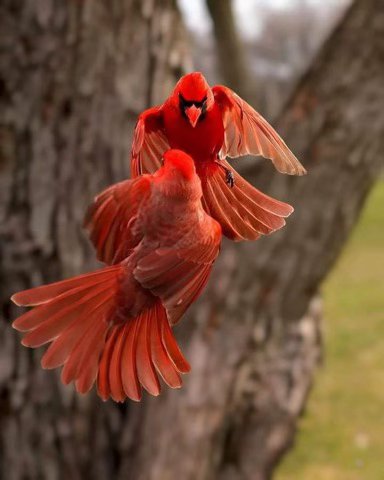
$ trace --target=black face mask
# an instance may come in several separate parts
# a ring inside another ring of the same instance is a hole
[[[185,111],[185,109],[190,107],[194,105],[196,108],[200,108],[201,110],[201,114],[199,118],[200,122],[205,116],[207,108],[207,97],[205,96],[202,101],[189,101],[185,99],[184,98],[180,92],[179,94],[179,106],[183,116],[187,118]]]

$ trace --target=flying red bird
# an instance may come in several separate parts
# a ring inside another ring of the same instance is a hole
[[[276,200],[264,194],[245,181],[225,160],[227,156],[236,157],[248,154],[261,155],[271,160],[279,172],[303,176],[306,171],[276,132],[262,116],[230,89],[223,86],[210,87],[202,74],[196,71],[181,78],[170,96],[163,105],[151,108],[141,114],[136,127],[132,149],[131,172],[133,177],[146,173],[153,173],[160,165],[159,161],[164,151],[170,148],[180,149],[192,156],[202,182],[203,194],[203,204],[207,212],[221,224],[224,234],[233,240],[256,239],[261,235],[269,234],[285,225],[284,218],[290,215],[294,209],[290,205]]]
[[[140,401],[142,385],[152,396],[160,393],[158,373],[171,388],[181,387],[180,373],[187,373],[190,368],[178,347],[170,327],[178,321],[188,307],[198,296],[205,285],[219,251],[222,235],[220,225],[203,210],[201,202],[201,183],[196,173],[193,160],[182,151],[171,150],[164,154],[164,165],[153,175],[146,175],[114,185],[99,195],[89,210],[86,222],[98,251],[98,257],[112,265],[102,269],[59,282],[16,293],[11,299],[18,305],[35,307],[13,322],[14,328],[26,333],[22,341],[25,346],[36,347],[52,342],[41,360],[43,368],[54,368],[64,365],[61,378],[65,385],[74,380],[76,389],[82,393],[89,391],[97,378],[98,395],[105,400],[111,397],[116,401],[122,401],[127,397]]]

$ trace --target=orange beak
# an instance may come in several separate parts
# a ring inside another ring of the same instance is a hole
[[[185,112],[188,118],[190,123],[193,128],[195,127],[201,114],[201,109],[196,107],[197,106],[193,105],[192,106],[185,109]]]

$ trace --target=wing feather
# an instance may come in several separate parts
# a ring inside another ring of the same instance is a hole
[[[154,173],[160,167],[163,154],[170,148],[169,143],[164,132],[163,124],[162,107],[154,107],[145,111],[140,115],[135,128],[131,157],[131,175],[133,178],[146,173]]]
[[[127,180],[111,186],[95,198],[94,202],[89,208],[85,220],[84,225],[90,234],[90,238],[96,249],[98,259],[108,264],[115,264],[120,262],[128,256],[130,252],[138,243],[142,237],[140,229],[139,215],[142,207],[148,199],[150,195],[151,185],[151,178],[148,174],[132,180]]]
[[[222,111],[225,131],[225,138],[223,146],[220,152],[221,158],[230,157],[236,157],[249,154],[254,155],[260,155],[266,158],[271,159],[276,169],[280,172],[295,175],[302,175],[307,172],[285,143],[269,123],[246,102],[230,89],[223,86],[216,86],[212,88],[215,98]]]
[[[207,223],[197,236],[194,231],[195,239],[189,243],[185,238],[177,244],[170,248],[159,248],[142,258],[138,263],[134,271],[135,278],[143,287],[149,289],[152,293],[160,298],[167,311],[171,324],[175,324],[191,304],[198,296],[206,284],[214,262],[219,252],[222,234],[220,225],[214,220],[204,213],[204,218]]]

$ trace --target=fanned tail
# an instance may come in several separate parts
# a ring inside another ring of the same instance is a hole
[[[285,226],[285,220],[293,211],[293,207],[286,203],[276,200],[261,192],[251,185],[243,178],[226,162],[222,160],[221,163],[232,172],[234,179],[234,185],[232,189],[226,182],[226,175],[224,169],[215,164],[210,165],[206,172],[202,175],[203,203],[205,209],[213,218],[219,222],[225,235],[229,238],[236,241],[257,239],[262,235],[267,235]]]
[[[165,310],[160,301],[156,301],[152,307],[145,310],[135,319],[122,325],[116,325],[110,330],[106,345],[101,358],[98,379],[98,395],[105,400],[111,397],[117,402],[121,402],[127,397],[137,401],[141,400],[141,385],[152,395],[157,396],[160,392],[158,373],[162,377],[165,383],[172,388],[180,388],[182,384],[180,373],[189,373],[190,367],[179,349],[170,327]]]
[[[156,300],[135,318],[130,318],[122,322],[117,300],[123,266],[117,265],[59,282],[16,293],[12,299],[17,305],[36,306],[13,322],[13,328],[26,333],[22,341],[23,345],[34,348],[49,343],[49,347],[42,358],[42,367],[48,369],[63,366],[61,378],[64,385],[74,381],[77,392],[85,393],[90,390],[97,379],[99,396],[105,400],[111,397],[116,401],[122,401],[127,397],[138,401],[141,397],[141,385],[152,395],[158,395],[160,391],[158,373],[171,388],[178,388],[182,385],[180,373],[187,373],[190,368],[178,347],[170,327],[165,310],[160,301]]]

